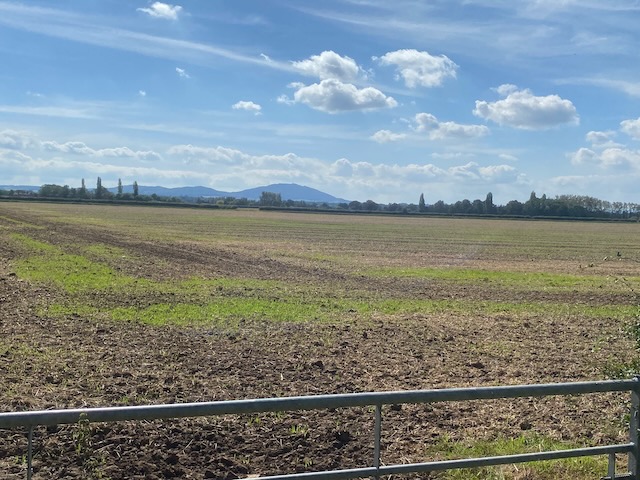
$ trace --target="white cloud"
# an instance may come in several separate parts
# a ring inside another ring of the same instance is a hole
[[[50,117],[88,119],[93,119],[98,118],[98,114],[90,108],[76,108],[52,106],[29,106],[7,105],[0,105],[0,112],[26,115],[30,115]]]
[[[294,95],[294,100],[299,103],[303,103],[314,109],[332,114],[347,111],[360,110],[364,111],[385,108],[392,108],[397,106],[397,102],[392,97],[384,95],[382,92],[372,87],[368,87],[360,89],[351,84],[343,83],[338,80],[332,79],[326,79],[317,84],[317,83],[299,88]]]
[[[451,138],[461,139],[470,138],[476,138],[488,135],[489,131],[488,127],[481,125],[460,124],[453,122],[440,122],[434,115],[427,113],[420,113],[415,116],[416,125],[415,130],[419,132],[427,132],[430,140],[441,140]]]
[[[40,35],[58,38],[80,43],[125,51],[156,58],[164,58],[179,62],[188,62],[193,64],[219,67],[220,58],[288,72],[294,71],[289,62],[268,61],[257,55],[249,55],[215,45],[164,36],[153,35],[137,31],[118,28],[104,21],[105,17],[98,19],[79,13],[51,8],[12,3],[0,2],[0,24],[23,31],[36,32]]]
[[[391,142],[403,139],[408,135],[400,133],[395,133],[388,130],[379,130],[373,134],[370,138],[375,141],[379,143],[384,143]]]
[[[190,76],[184,69],[177,67],[176,66],[175,70],[178,75],[182,78],[190,79]]]
[[[288,95],[283,94],[281,95],[276,98],[277,103],[288,105],[292,105],[295,104],[295,100],[292,99],[287,96]]]
[[[172,20],[177,20],[180,13],[183,9],[182,6],[176,5],[172,5],[160,2],[155,2],[148,8],[137,8],[137,12],[138,11],[145,13],[154,18],[158,18]]]
[[[30,134],[8,129],[10,130],[6,130],[0,131],[0,148],[14,149],[17,150],[23,149],[32,146],[35,142]]]
[[[575,152],[569,155],[572,164],[577,166],[590,165],[595,165],[605,170],[633,170],[640,171],[640,151],[617,147],[606,148],[600,152],[598,152],[584,147],[579,149]]]
[[[499,165],[481,166],[473,161],[469,163],[444,169],[432,164],[411,164],[407,165],[389,164],[374,164],[367,162],[352,162],[343,158],[331,164],[333,174],[343,177],[365,178],[374,179],[382,184],[404,182],[411,184],[418,184],[426,182],[450,184],[465,181],[475,184],[504,183],[511,183],[519,179],[519,175],[515,168],[509,165]]]
[[[232,164],[247,158],[243,152],[233,149],[219,146],[217,147],[202,147],[189,145],[177,145],[170,147],[167,151],[168,155],[180,157],[186,163],[214,164],[218,163],[225,164]]]
[[[502,153],[497,156],[502,160],[511,162],[515,162],[518,161],[518,157],[515,156],[510,154],[509,154]]]
[[[507,96],[511,93],[517,92],[518,88],[516,85],[510,84],[503,84],[496,88],[492,88],[492,90],[496,91],[500,96]]]
[[[420,51],[413,49],[405,49],[387,53],[380,58],[374,57],[372,58],[384,66],[395,66],[398,74],[397,79],[401,77],[404,81],[406,86],[410,88],[415,88],[419,86],[428,87],[440,86],[447,77],[455,78],[457,66],[454,62],[444,55],[434,56],[425,51]]]
[[[615,132],[611,131],[590,131],[586,134],[585,139],[593,145],[599,145],[606,144],[612,141],[612,139],[615,135]]]
[[[636,140],[640,140],[640,118],[633,120],[625,120],[620,123],[622,131],[631,137]]]
[[[138,95],[142,97],[146,97],[147,94],[146,91],[142,90],[139,90],[138,93]]]
[[[232,104],[232,109],[239,110],[244,110],[254,112],[255,115],[261,115],[262,106],[258,104],[251,101],[239,101],[233,105]]]
[[[534,130],[545,129],[564,124],[578,125],[579,117],[572,102],[556,95],[536,96],[528,89],[514,90],[511,85],[498,87],[498,92],[507,97],[502,100],[491,102],[477,100],[475,104],[474,115],[499,124],[521,129]]]
[[[349,57],[344,57],[332,51],[325,51],[318,55],[312,56],[308,59],[297,62],[292,62],[292,66],[297,70],[306,75],[311,76],[315,76],[321,80],[330,79],[336,79],[345,82],[355,81],[362,70],[353,59]]]
[[[59,143],[55,141],[45,141],[40,144],[45,151],[82,155],[100,158],[110,157],[115,158],[125,158],[134,159],[142,161],[154,161],[161,160],[161,156],[155,152],[151,151],[134,151],[127,147],[118,147],[98,149],[94,149],[88,146],[84,142],[70,141],[72,142]]]
[[[41,144],[44,149],[49,151],[65,153],[69,153],[85,155],[92,155],[96,151],[89,147],[83,142],[68,142],[61,144],[54,141],[45,141],[41,143]]]
[[[640,151],[623,148],[607,148],[599,156],[600,165],[604,168],[620,168],[625,169],[630,168],[635,170],[640,169]]]

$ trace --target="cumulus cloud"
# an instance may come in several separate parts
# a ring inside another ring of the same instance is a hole
[[[625,120],[620,123],[621,129],[622,131],[631,137],[636,140],[640,140],[640,117],[634,120],[630,119],[631,120]]]
[[[455,78],[458,66],[450,59],[444,55],[434,56],[425,51],[420,51],[413,49],[404,49],[386,53],[381,57],[373,57],[380,65],[387,66],[395,66],[398,79],[402,78],[406,86],[410,88],[415,88],[420,86],[427,87],[432,87],[439,86],[448,78]]]
[[[284,94],[281,95],[276,98],[277,103],[288,105],[292,105],[295,104],[295,100],[291,99],[291,98]]]
[[[171,20],[177,20],[181,11],[183,10],[182,6],[176,5],[172,5],[160,2],[154,2],[150,7],[146,8],[137,8],[137,10],[146,14],[154,18],[166,19]]]
[[[325,51],[318,55],[314,55],[307,59],[296,62],[291,62],[293,67],[305,75],[317,77],[321,80],[330,79],[336,79],[345,82],[355,81],[362,70],[352,58],[348,57],[344,57],[332,51]]]
[[[241,161],[246,158],[244,153],[238,150],[219,146],[217,147],[204,147],[188,145],[177,145],[170,147],[167,151],[167,155],[177,156],[181,157],[185,163],[192,163],[213,164],[218,163],[227,164],[231,164],[240,160]]]
[[[178,74],[180,78],[184,78],[189,79],[190,77],[190,75],[184,69],[177,67],[176,66],[175,70],[177,74]]]
[[[586,134],[585,139],[593,145],[600,145],[609,143],[615,135],[615,132],[609,131],[590,131]]]
[[[7,130],[0,131],[0,148],[15,149],[22,149],[27,148],[31,146],[35,143],[34,139],[30,135],[26,133],[9,129]]]
[[[379,143],[384,143],[396,141],[403,139],[408,135],[400,133],[395,133],[388,130],[379,130],[373,134],[370,138],[375,141]]]
[[[83,155],[86,154],[91,155],[96,151],[89,147],[83,142],[66,142],[62,144],[58,143],[54,141],[45,141],[40,145],[46,150],[55,152],[68,153],[79,154]]]
[[[445,122],[440,122],[434,115],[427,113],[420,113],[415,116],[416,125],[415,130],[419,132],[427,132],[430,140],[439,140],[451,138],[461,139],[470,138],[476,138],[488,135],[489,131],[488,126],[480,125],[459,124],[451,121]]]
[[[393,108],[397,106],[397,102],[391,97],[372,87],[368,87],[360,89],[352,84],[344,83],[335,79],[325,79],[320,82],[299,88],[294,95],[295,102],[305,104],[314,109],[333,114],[346,111],[361,110],[365,111],[386,108]]]
[[[474,115],[501,125],[530,130],[541,130],[564,124],[578,125],[579,117],[572,102],[556,95],[536,96],[528,89],[518,90],[511,85],[503,85],[496,90],[506,98],[493,102],[476,100],[475,104]]]
[[[243,110],[252,112],[256,115],[261,115],[262,106],[252,101],[239,101],[233,105],[232,104],[232,109],[237,110]]]
[[[166,154],[180,158],[186,163],[193,165],[216,165],[220,167],[225,167],[246,175],[246,171],[250,170],[253,176],[265,171],[274,172],[284,172],[288,170],[311,171],[322,171],[322,164],[319,160],[302,157],[292,153],[288,153],[281,155],[252,155],[239,150],[221,146],[211,147],[189,145],[176,145],[169,148]]]
[[[606,148],[601,151],[595,151],[591,149],[583,147],[569,155],[571,163],[576,166],[593,165],[597,166],[605,170],[640,170],[640,151],[621,147],[614,147]]]
[[[509,165],[499,165],[481,166],[474,162],[448,168],[443,168],[430,164],[411,164],[407,165],[389,164],[374,164],[367,162],[352,162],[343,158],[331,164],[332,173],[343,177],[374,178],[381,182],[407,182],[411,184],[425,182],[457,183],[463,181],[474,183],[511,183],[517,180],[519,175],[516,169]]]
[[[145,90],[139,90],[138,93],[138,95],[142,97],[146,97],[147,93]]]
[[[135,151],[127,147],[119,147],[98,149],[94,149],[81,142],[70,142],[60,143],[53,141],[45,141],[41,143],[42,148],[47,151],[79,155],[84,155],[96,157],[128,158],[143,161],[152,161],[161,160],[161,156],[155,152],[151,151]]]

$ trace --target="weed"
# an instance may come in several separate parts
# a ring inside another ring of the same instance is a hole
[[[305,438],[308,436],[309,432],[309,427],[306,425],[298,424],[294,424],[296,425],[292,425],[289,429],[289,432],[291,435],[300,437]]]

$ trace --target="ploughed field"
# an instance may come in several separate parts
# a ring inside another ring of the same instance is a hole
[[[637,316],[640,281],[639,224],[306,214],[247,210],[223,210],[3,202],[0,206],[0,411],[173,403],[282,396],[591,380],[620,372],[636,352],[627,328]],[[373,412],[368,408],[246,415],[147,422],[80,424],[35,429],[33,478],[232,478],[371,465],[373,453]],[[383,410],[382,464],[390,464],[627,442],[628,393],[583,396],[396,406]],[[436,474],[432,478],[598,478],[606,473],[606,458],[587,459]],[[25,478],[26,435],[23,430],[0,430],[0,478]]]

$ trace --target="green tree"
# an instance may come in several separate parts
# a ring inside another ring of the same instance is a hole
[[[484,213],[491,214],[496,212],[496,210],[495,206],[493,202],[493,196],[491,192],[489,192],[486,197],[484,204]]]
[[[118,197],[122,196],[123,192],[123,187],[121,179],[119,177],[118,181],[117,192]]]
[[[418,210],[421,212],[425,212],[426,210],[426,206],[425,202],[424,195],[425,194],[421,193],[419,199]]]
[[[80,194],[81,198],[86,198],[87,196],[87,191],[86,187],[85,180],[86,179],[82,178],[81,183]]]
[[[264,206],[282,206],[282,201],[281,194],[272,192],[263,191],[260,196],[259,205]]]
[[[97,177],[97,182],[96,186],[95,197],[98,199],[102,198],[103,194],[103,190],[101,177]]]
[[[137,198],[139,194],[139,189],[137,181],[134,181],[133,186],[133,194],[134,198]]]

